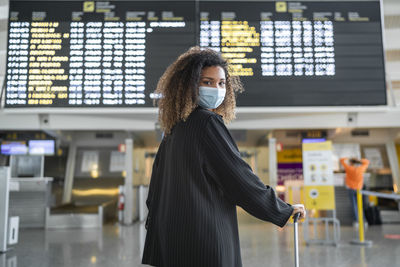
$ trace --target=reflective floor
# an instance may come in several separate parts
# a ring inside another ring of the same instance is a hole
[[[131,226],[107,225],[101,230],[88,229],[84,230],[67,230],[47,231],[40,229],[20,230],[19,244],[5,254],[0,254],[0,267],[61,267],[65,266],[72,267],[88,266],[113,267],[125,267],[140,266],[141,248],[145,235],[144,225],[138,223]],[[316,266],[321,267],[325,266],[356,267],[378,267],[400,266],[400,239],[389,239],[388,237],[396,238],[400,233],[400,225],[370,226],[366,232],[366,238],[374,241],[372,247],[362,247],[350,244],[351,240],[357,237],[357,231],[350,227],[341,227],[341,242],[336,246],[311,245],[307,247],[304,243],[303,226],[299,226],[300,234],[299,238],[300,244],[300,266]],[[240,219],[240,232],[243,266],[294,266],[293,259],[293,227],[290,225],[283,229],[274,226],[242,215]]]

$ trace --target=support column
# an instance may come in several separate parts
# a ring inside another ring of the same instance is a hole
[[[392,174],[393,180],[393,184],[394,190],[400,190],[400,176],[399,163],[397,154],[396,150],[396,146],[393,140],[386,142],[386,148],[388,155],[389,162]]]
[[[10,168],[8,167],[0,167],[0,254],[7,251],[8,229],[8,223],[9,203],[9,194],[10,172]]]
[[[126,173],[124,189],[125,198],[124,219],[124,224],[127,225],[131,224],[133,220],[133,139],[126,139],[125,142],[126,146],[125,159],[125,167]]]
[[[277,162],[276,143],[276,139],[271,136],[270,136],[268,140],[269,142],[269,184],[272,188],[276,188],[277,184]]]
[[[69,146],[68,156],[67,161],[66,167],[66,171],[64,183],[64,188],[62,202],[63,204],[70,203],[71,201],[72,192],[74,176],[76,159],[77,146],[74,140],[72,140]]]

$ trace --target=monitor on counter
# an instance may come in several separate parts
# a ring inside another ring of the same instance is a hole
[[[326,142],[326,138],[304,138],[303,140],[302,138],[302,143],[319,143]]]
[[[380,1],[139,1],[45,1],[26,1],[10,0],[5,108],[96,108],[153,107],[153,100],[161,96],[153,94],[158,80],[167,67],[182,53],[192,46],[208,47],[218,51],[230,62],[232,74],[240,76],[246,90],[236,98],[238,107],[296,107],[319,106],[382,106],[387,105]]]
[[[32,155],[54,155],[55,147],[55,140],[30,140],[29,143],[29,154]]]
[[[28,148],[25,141],[2,141],[1,144],[1,154],[6,155],[23,155],[27,154],[28,150]]]

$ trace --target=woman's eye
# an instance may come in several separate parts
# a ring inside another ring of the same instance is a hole
[[[225,82],[220,82],[219,85],[221,86],[225,86]]]
[[[210,85],[211,85],[211,82],[209,81],[203,81],[203,84]]]

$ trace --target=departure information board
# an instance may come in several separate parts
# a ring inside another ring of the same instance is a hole
[[[330,2],[326,1],[156,1],[45,1],[16,1],[10,0],[8,51],[5,103],[7,108],[18,107],[152,107],[156,84],[166,67],[174,61],[177,56],[192,46],[209,47],[218,51],[231,63],[232,74],[240,76],[246,91],[238,96],[238,106],[250,107],[297,106],[337,106],[386,105],[386,98],[380,5],[379,1]]]
[[[6,107],[153,107],[153,92],[160,77],[167,67],[182,53],[195,44],[195,23],[194,2],[167,1],[122,1],[104,2],[82,1],[10,1]]]
[[[237,98],[240,106],[330,106],[353,105],[386,105],[386,91],[379,1],[352,2],[304,1],[268,2],[240,2],[210,1],[200,3],[200,28],[200,46],[213,47],[230,60],[235,74],[240,75],[246,91]]]

